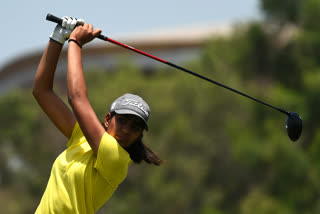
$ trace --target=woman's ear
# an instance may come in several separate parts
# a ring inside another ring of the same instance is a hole
[[[108,113],[105,118],[104,124],[106,128],[108,128],[111,122],[111,117],[112,119],[111,114],[112,113]]]

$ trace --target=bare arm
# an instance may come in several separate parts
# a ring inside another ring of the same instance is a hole
[[[53,88],[53,83],[56,67],[60,53],[62,49],[62,45],[54,41],[50,40],[45,50],[40,62],[35,78],[33,88],[33,94],[38,103],[46,114],[59,130],[69,139],[76,121],[74,114],[70,110],[60,98],[54,93]]]
[[[69,102],[72,107],[73,111],[80,126],[85,136],[95,155],[97,155],[99,145],[101,138],[105,131],[92,108],[87,95],[87,89],[83,73],[82,60],[81,48],[74,42],[70,42],[68,52],[68,71],[67,76],[68,96]],[[82,45],[90,41],[96,37],[102,32],[98,29],[93,31],[92,25],[84,24],[84,26],[78,26],[70,36],[71,41],[73,39],[77,41]]]

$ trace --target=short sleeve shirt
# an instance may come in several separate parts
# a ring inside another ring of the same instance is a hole
[[[87,214],[95,213],[112,195],[118,186],[127,176],[128,167],[132,162],[129,155],[118,143],[115,139],[106,132],[102,136],[99,147],[97,157],[93,153],[91,148],[82,132],[78,123],[76,123],[69,141],[67,145],[67,149],[58,156],[53,165],[48,183],[45,192],[35,213],[51,214],[55,213],[74,214]]]

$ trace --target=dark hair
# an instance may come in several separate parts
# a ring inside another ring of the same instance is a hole
[[[124,149],[129,153],[130,157],[133,161],[134,162],[139,164],[140,162],[144,160],[145,162],[149,164],[153,164],[159,166],[163,161],[149,148],[142,142],[143,135],[140,135],[142,136],[130,146]],[[106,131],[107,131],[107,128],[103,122],[102,124]],[[111,118],[115,115],[117,114],[113,112],[111,114]]]
[[[162,162],[162,160],[149,148],[142,142],[142,135],[140,138],[129,147],[128,148],[124,148],[129,154],[131,159],[136,163],[141,163],[142,160],[150,164],[153,164],[159,166]]]

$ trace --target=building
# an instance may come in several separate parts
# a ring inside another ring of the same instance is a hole
[[[182,63],[198,56],[201,50],[202,43],[213,36],[219,36],[228,34],[231,30],[231,26],[223,25],[219,26],[213,25],[206,25],[204,26],[189,27],[186,29],[181,29],[165,31],[157,31],[146,33],[139,33],[117,39],[113,38],[114,39],[160,58],[164,59],[176,64]],[[98,67],[108,71],[118,63],[124,53],[130,57],[130,61],[138,64],[142,67],[144,71],[150,71],[161,63],[113,44],[101,41],[97,41],[87,45],[83,50],[83,61],[84,69],[91,67]],[[41,50],[36,50],[33,52],[26,53],[18,58],[13,60],[0,68],[0,97],[8,91],[15,88],[23,86],[29,87],[32,83],[44,48]],[[65,47],[61,54],[57,68],[56,77],[64,77],[67,67],[67,50]]]

